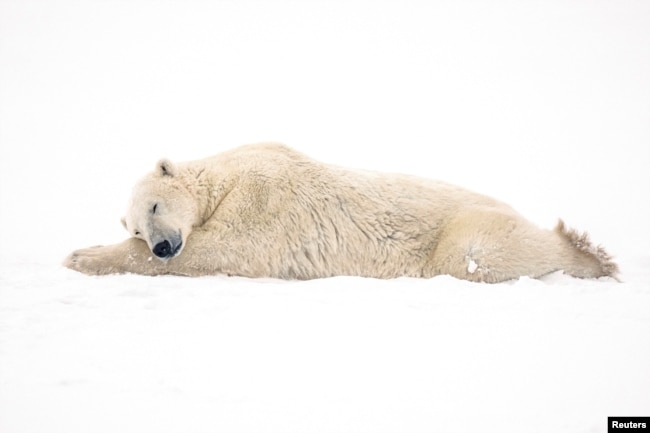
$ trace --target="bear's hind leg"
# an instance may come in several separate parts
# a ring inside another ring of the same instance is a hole
[[[618,267],[612,258],[602,246],[597,246],[592,244],[587,233],[581,233],[573,229],[566,227],[563,221],[559,220],[558,224],[555,229],[555,232],[562,241],[565,246],[566,255],[568,256],[566,261],[567,265],[563,268],[566,274],[581,278],[594,278],[607,276],[617,280]]]
[[[444,227],[438,243],[431,257],[430,264],[433,275],[444,274],[471,281],[494,283],[517,278],[521,276],[539,277],[557,270],[561,268],[561,247],[556,236],[553,232],[536,227],[517,214],[492,210],[483,210],[460,213]]]

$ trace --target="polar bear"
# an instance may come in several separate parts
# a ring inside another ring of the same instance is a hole
[[[538,228],[505,204],[492,198],[445,183],[411,176],[346,169],[318,162],[282,144],[264,143],[242,146],[206,159],[176,164],[164,159],[135,186],[123,224],[132,237],[121,243],[78,250],[67,257],[63,265],[86,274],[134,273],[148,275],[166,274],[196,276],[221,274],[289,279],[309,279],[344,275],[383,278],[406,276],[428,278],[443,274],[478,282],[499,282],[524,276],[537,277],[559,270],[576,277],[616,276],[617,267],[603,248],[593,246],[585,235],[566,228],[561,220],[553,231]]]

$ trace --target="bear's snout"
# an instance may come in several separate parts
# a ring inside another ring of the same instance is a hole
[[[182,242],[174,248],[173,248],[171,243],[167,240],[163,240],[155,245],[152,251],[156,256],[163,259],[170,258],[176,255],[180,250],[182,246]]]

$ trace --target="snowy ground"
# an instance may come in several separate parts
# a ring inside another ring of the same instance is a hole
[[[149,432],[605,432],[607,415],[650,415],[650,193],[650,3],[598,1],[320,1],[76,1],[0,0],[0,370],[0,433]],[[62,268],[59,263],[74,248],[120,241],[126,234],[119,224],[132,184],[162,156],[177,160],[200,158],[239,144],[264,140],[282,141],[322,160],[352,167],[403,172],[446,180],[502,199],[542,226],[553,226],[557,217],[588,232],[619,259],[622,282],[573,279],[560,274],[493,285],[473,284],[442,276],[430,280],[337,278],[302,282],[217,277],[201,278],[118,276],[90,278]]]
[[[90,278],[53,266],[25,262],[2,268],[0,319],[0,431],[5,432],[251,432],[393,432],[397,431],[494,432],[605,432],[607,414],[648,414],[650,297],[648,267],[636,269],[626,284],[604,281],[579,281],[557,274],[540,281],[526,279],[492,286],[467,283],[443,276],[428,280],[337,278],[304,282],[260,281],[222,277],[197,279],[129,276]]]

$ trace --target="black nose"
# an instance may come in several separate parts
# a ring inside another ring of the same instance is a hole
[[[153,249],[153,252],[157,257],[162,258],[166,258],[171,256],[172,254],[172,250],[170,242],[166,240],[163,241],[155,245]]]

